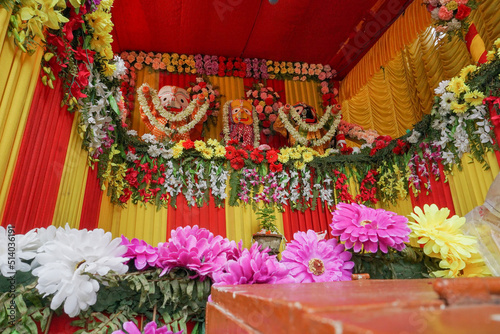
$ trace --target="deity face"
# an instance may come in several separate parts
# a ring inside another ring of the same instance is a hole
[[[306,123],[313,123],[311,124],[317,123],[317,119],[316,112],[314,108],[304,103],[300,102],[293,106],[296,110],[297,112]]]
[[[240,123],[247,125],[251,125],[253,123],[252,112],[252,105],[246,100],[233,100],[230,105],[230,111],[232,119],[235,124]]]
[[[191,100],[189,94],[185,89],[174,86],[164,86],[159,90],[158,96],[160,100],[162,105],[170,111],[180,112],[185,109],[189,104]]]

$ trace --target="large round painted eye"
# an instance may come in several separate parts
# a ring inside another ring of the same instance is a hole
[[[251,111],[247,109],[243,109],[243,110],[249,117],[251,115]]]
[[[233,108],[231,111],[233,115],[237,114],[240,110],[239,106],[238,108]]]
[[[178,103],[179,103],[182,108],[186,108],[189,104],[189,97],[183,93],[181,92],[175,94],[176,98],[176,99]]]

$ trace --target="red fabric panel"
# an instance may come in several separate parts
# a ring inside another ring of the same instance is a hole
[[[310,229],[314,230],[316,232],[322,232],[327,230],[327,234],[326,238],[330,239],[331,235],[330,233],[331,229],[329,225],[332,219],[332,214],[329,209],[325,207],[322,209],[320,201],[318,198],[318,204],[316,210],[307,209],[303,212],[299,211],[292,211],[289,206],[285,206],[285,210],[283,213],[283,217],[284,235],[289,243],[293,238],[293,234],[298,231],[306,231]]]
[[[167,241],[170,237],[170,233],[172,229],[176,229],[178,227],[199,225],[199,227],[208,229],[215,235],[220,235],[226,238],[226,220],[225,209],[216,207],[213,197],[210,195],[210,200],[208,205],[204,204],[203,208],[193,207],[189,207],[185,198],[183,195],[178,195],[176,201],[176,208],[169,206],[167,216]]]
[[[86,184],[85,192],[81,215],[79,229],[85,229],[92,230],[98,227],[99,218],[101,201],[103,192],[100,188],[99,181],[97,177],[97,167],[95,164],[94,169],[89,167],[87,179]]]
[[[165,71],[159,71],[159,85],[157,88],[158,90],[162,87],[166,85],[175,86],[186,89],[191,87],[190,83],[196,83],[196,75],[192,74],[172,74]]]
[[[61,177],[65,161],[68,143],[72,127],[73,115],[60,105],[63,96],[61,86],[61,80],[57,80],[54,89],[44,86],[39,79],[34,95],[22,141],[1,225],[11,224],[16,226],[16,233],[24,233],[36,227],[46,227],[52,223]]]
[[[450,216],[455,215],[455,211],[452,197],[450,189],[449,184],[444,182],[444,174],[443,167],[440,163],[441,178],[437,181],[431,177],[431,189],[427,196],[426,191],[424,188],[421,192],[416,198],[410,188],[410,194],[413,207],[418,206],[423,208],[424,204],[429,204],[427,205],[436,204],[440,208],[447,207],[450,211]]]

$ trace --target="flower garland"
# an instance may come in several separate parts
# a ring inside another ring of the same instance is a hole
[[[447,33],[452,34],[456,33],[463,34],[463,32],[467,31],[469,26],[468,18],[472,10],[478,7],[477,1],[471,0],[422,0],[423,4],[427,5],[427,9],[431,14],[432,18],[435,22],[436,30],[441,33]]]
[[[298,142],[303,145],[307,145],[310,143],[315,147],[320,146],[330,141],[334,135],[336,131],[341,119],[341,114],[340,110],[336,115],[332,125],[328,131],[321,139],[317,139],[309,140],[298,132],[292,124],[290,123],[289,118],[284,111],[285,106],[279,109],[278,114],[285,127],[291,136]],[[293,106],[286,106],[290,108],[290,114],[295,122],[300,128],[305,130],[309,132],[315,132],[324,127],[326,123],[332,115],[331,111],[333,107],[329,106],[320,120],[317,124],[311,126],[305,123],[297,112]]]
[[[191,99],[194,100],[197,98],[199,94],[203,94],[206,98],[209,103],[209,106],[207,112],[207,116],[211,118],[213,124],[216,124],[217,118],[219,112],[221,100],[221,95],[218,87],[211,85],[209,78],[205,76],[203,77],[197,77],[195,83],[191,83],[191,87],[186,90],[191,95]]]
[[[184,125],[174,129],[168,128],[164,125],[160,124],[156,118],[152,114],[143,91],[143,88],[148,87],[151,95],[153,104],[159,112],[161,116],[168,120],[168,122],[178,122],[184,120],[193,113],[196,107],[200,105],[198,101],[194,100],[190,102],[187,108],[178,114],[171,113],[162,106],[157,93],[156,90],[152,89],[146,82],[137,90],[139,104],[144,112],[155,127],[168,134],[171,134],[175,132],[182,134],[186,133],[193,129],[195,125],[199,123],[206,114],[209,106],[209,103],[206,98],[205,101],[191,121]]]
[[[353,139],[363,141],[367,144],[371,146],[376,139],[380,136],[377,131],[372,129],[364,130],[361,126],[341,120],[339,124],[338,130],[343,132],[347,136]]]
[[[231,140],[230,136],[229,123],[229,107],[232,101],[232,100],[225,102],[223,109],[223,130],[224,140],[227,145]],[[259,120],[257,114],[254,109],[252,113],[253,122],[252,123],[254,140],[253,145],[254,147],[258,147],[260,142]]]

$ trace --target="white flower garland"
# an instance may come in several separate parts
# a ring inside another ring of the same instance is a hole
[[[176,114],[169,112],[162,106],[157,94],[156,90],[153,89],[145,82],[137,91],[139,103],[143,111],[155,127],[169,135],[175,132],[182,134],[186,133],[193,129],[195,125],[199,123],[206,114],[209,107],[209,103],[206,99],[204,103],[200,108],[192,120],[186,124],[173,130],[159,123],[157,119],[152,114],[142,90],[144,86],[150,87],[149,88],[153,104],[163,118],[164,117],[169,122],[178,122],[184,120],[193,113],[197,105],[197,101],[195,100],[191,101],[187,108],[180,113]]]
[[[229,122],[229,107],[230,103],[234,100],[229,100],[224,104],[223,109],[223,128],[224,140],[226,144],[227,146],[227,144],[231,138],[230,139]],[[254,135],[254,147],[258,147],[260,143],[260,134],[258,125],[259,123],[258,117],[256,112],[252,106],[253,129]]]
[[[290,122],[288,116],[283,112],[284,106],[278,110],[279,116],[289,134],[298,142],[302,145],[307,146],[310,142],[313,147],[321,146],[330,141],[336,132],[341,119],[341,111],[338,112],[334,120],[332,125],[327,133],[320,139],[315,139],[309,140],[305,137],[300,134]],[[330,117],[331,113],[332,106],[329,106],[326,110],[325,114],[321,119],[319,123],[312,126],[306,124],[300,119],[300,115],[296,112],[295,108],[291,107],[290,113],[292,117],[299,127],[310,132],[315,132],[324,127],[324,126]]]

